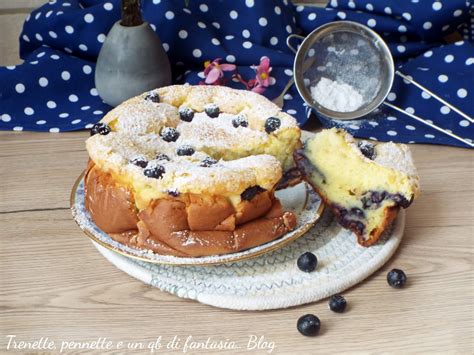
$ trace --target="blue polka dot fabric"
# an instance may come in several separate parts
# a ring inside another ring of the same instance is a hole
[[[371,0],[330,0],[325,8],[309,6],[294,6],[287,0],[236,0],[230,1],[208,0],[173,1],[143,0],[142,5],[143,17],[160,37],[172,65],[174,82],[196,84],[204,80],[204,61],[222,58],[222,63],[234,63],[240,76],[249,79],[256,76],[253,66],[258,64],[263,56],[269,57],[272,66],[270,85],[263,94],[270,99],[277,98],[292,77],[294,55],[286,45],[286,37],[292,33],[306,35],[319,26],[332,21],[349,20],[364,24],[376,31],[387,41],[399,69],[472,117],[474,113],[474,53],[472,19],[473,8],[468,0],[415,0],[407,1]],[[0,129],[20,131],[24,130],[58,132],[89,128],[111,109],[100,98],[94,84],[95,61],[111,27],[120,19],[120,0],[51,0],[27,16],[20,38],[20,56],[25,61],[22,65],[0,68]],[[345,123],[319,118],[325,126],[342,126],[358,137],[403,142],[419,142],[462,146],[466,145],[391,109],[382,108],[370,116]],[[414,86],[397,77],[388,98],[390,102],[451,131],[469,140],[474,140],[474,127],[472,123]],[[312,113],[292,86],[285,96],[284,110],[304,124]],[[243,89],[243,84],[229,79],[225,85]]]

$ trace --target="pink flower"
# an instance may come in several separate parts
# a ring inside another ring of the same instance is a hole
[[[205,67],[204,73],[205,77],[205,84],[218,84],[223,76],[225,71],[234,71],[236,68],[236,66],[232,64],[220,64],[221,58],[216,58],[212,62],[206,61],[204,65]]]
[[[246,89],[257,93],[262,94],[270,84],[270,73],[272,69],[270,65],[270,59],[267,57],[262,57],[260,61],[259,65],[250,67],[256,71],[255,77],[247,81],[236,71],[236,65],[227,63],[221,64],[221,58],[214,59],[213,61],[206,61],[204,64],[205,68],[204,72],[205,80],[200,82],[201,85],[207,84],[208,85],[224,85],[226,81],[224,77],[224,72],[230,72],[234,71],[232,78],[234,81],[239,82],[244,85]]]
[[[269,86],[270,82],[270,73],[272,69],[270,66],[270,59],[265,56],[261,58],[260,63],[258,66],[253,66],[252,68],[256,70],[256,77],[255,79],[257,83],[256,87],[261,87],[266,88]],[[264,88],[262,92],[265,90]],[[257,90],[253,90],[251,91],[255,91]]]

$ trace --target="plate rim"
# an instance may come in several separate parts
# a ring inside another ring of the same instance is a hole
[[[322,199],[315,213],[316,217],[314,221],[305,224],[300,227],[300,231],[290,238],[287,239],[256,252],[243,255],[239,258],[232,258],[232,255],[240,253],[260,247],[264,244],[248,249],[234,253],[205,256],[206,257],[224,257],[228,256],[229,258],[223,260],[209,261],[203,263],[178,262],[151,259],[141,256],[131,254],[112,246],[96,237],[93,233],[81,226],[75,216],[75,212],[76,196],[78,187],[85,175],[86,170],[83,170],[74,183],[70,195],[70,208],[73,212],[73,219],[83,233],[91,240],[97,243],[105,248],[123,256],[147,263],[177,266],[209,266],[220,265],[252,259],[281,248],[303,236],[319,221],[325,209],[325,205]],[[200,257],[173,257],[177,259],[191,259],[196,260]],[[309,194],[307,192],[305,204],[306,206]],[[168,255],[157,254],[162,256],[166,256]],[[285,237],[282,236],[275,240]],[[103,233],[107,234],[101,230]]]

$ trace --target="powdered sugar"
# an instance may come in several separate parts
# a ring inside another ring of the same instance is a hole
[[[411,152],[407,146],[403,144],[396,144],[392,142],[385,143],[380,143],[375,146],[376,153],[377,155],[374,161],[379,164],[402,172],[412,177],[416,177],[418,179],[416,168],[414,164]]]
[[[324,107],[333,111],[342,112],[351,112],[355,111],[363,105],[364,101],[362,95],[352,86],[343,82],[338,81],[334,81],[325,77],[322,77],[317,84],[311,87],[311,95],[316,102]]]
[[[160,99],[159,103],[144,99],[149,93],[138,96],[127,101],[108,113],[101,122],[111,125],[112,131],[107,136],[96,135],[89,138],[86,144],[90,157],[100,168],[117,173],[137,191],[147,191],[145,199],[137,199],[144,205],[148,199],[158,198],[175,190],[180,193],[201,193],[227,195],[238,195],[249,186],[258,185],[266,189],[272,189],[281,176],[281,164],[292,155],[287,144],[298,144],[299,132],[295,119],[281,112],[278,107],[262,96],[252,93],[224,88],[201,86],[189,87],[173,86],[155,90]],[[166,171],[159,179],[145,176],[143,168],[128,162],[136,158],[144,160],[150,170],[158,165]],[[280,128],[270,134],[266,133],[264,126],[269,116],[278,118],[281,122]],[[209,157],[221,162],[217,164],[203,167],[203,161]],[[245,116],[245,125],[234,126],[232,122],[241,116]],[[190,146],[195,153],[182,155],[183,146]],[[163,130],[176,130],[176,134],[165,139]],[[165,154],[171,161],[156,160],[158,154]],[[289,140],[286,130],[294,131],[293,140]]]
[[[211,119],[203,112],[199,112],[194,115],[192,122],[181,122],[178,126],[178,130],[181,134],[177,142],[182,144],[186,143],[191,145],[196,149],[200,149],[208,147],[213,147],[214,149],[231,150],[237,150],[241,148],[244,141],[247,150],[252,150],[268,141],[270,136],[264,132],[249,128],[240,126],[236,128],[232,124],[232,120],[237,118],[237,115],[222,113],[217,118]]]

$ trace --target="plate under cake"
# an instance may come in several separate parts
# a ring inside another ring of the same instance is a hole
[[[367,141],[358,142],[344,130],[334,128],[327,130],[323,130],[314,137],[306,142],[304,148],[295,152],[295,159],[306,180],[319,192],[326,204],[330,206],[340,224],[354,232],[357,236],[360,245],[369,246],[375,243],[385,229],[389,226],[396,216],[400,207],[407,208],[419,193],[419,180],[408,146],[401,144],[395,144],[391,142],[374,144]]]
[[[294,119],[264,97],[255,93],[214,86],[171,86],[151,91],[127,101],[108,113],[92,130],[94,134],[85,143],[90,157],[85,176],[86,207],[97,226],[121,243],[165,255],[196,257],[232,253],[257,246],[278,238],[296,227],[295,214],[284,211],[274,193],[283,171],[292,166],[294,150],[300,145],[300,131]]]

